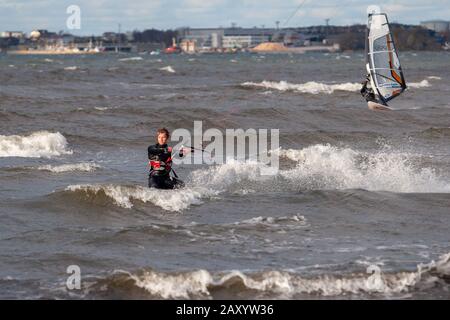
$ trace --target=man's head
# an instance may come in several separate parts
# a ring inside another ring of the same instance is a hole
[[[157,130],[157,142],[161,145],[162,145],[166,144],[168,139],[169,139],[170,135],[169,131],[165,128],[161,128]]]

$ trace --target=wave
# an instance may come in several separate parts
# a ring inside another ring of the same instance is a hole
[[[108,184],[104,185],[94,185],[86,184],[84,185],[71,185],[66,188],[65,192],[77,193],[89,198],[106,197],[112,200],[118,206],[129,209],[133,207],[133,200],[140,201],[145,203],[149,202],[165,210],[177,212],[188,208],[192,205],[196,205],[201,204],[203,198],[209,198],[216,195],[216,191],[200,187],[186,188],[175,190],[164,190],[152,189],[140,186],[128,186]]]
[[[330,94],[336,91],[341,91],[356,92],[360,90],[362,84],[356,83],[328,84],[317,82],[311,81],[306,83],[300,84],[292,84],[285,81],[276,82],[268,81],[264,81],[259,83],[251,82],[246,82],[241,84],[242,87],[247,88],[256,88],[273,89],[281,91],[292,91],[304,93],[314,94],[325,93]]]
[[[78,67],[76,66],[68,66],[70,67],[65,67],[64,70],[69,71],[73,71],[78,70]]]
[[[130,57],[128,58],[123,58],[118,60],[124,62],[129,61],[140,61],[144,59],[141,57]]]
[[[176,71],[170,66],[165,66],[167,67],[163,67],[158,70],[165,71],[171,73],[176,73]]]
[[[422,131],[418,132],[418,135],[431,138],[448,137],[450,136],[450,127],[431,127]]]
[[[388,149],[372,153],[356,151],[349,148],[340,148],[327,145],[315,145],[299,150],[292,149],[284,150],[277,150],[280,156],[295,162],[295,167],[285,170],[280,170],[273,176],[260,174],[270,168],[264,164],[256,162],[246,162],[234,160],[221,165],[212,166],[206,169],[192,171],[187,178],[188,182],[186,188],[175,190],[163,190],[151,189],[140,186],[130,186],[109,184],[103,185],[71,185],[66,188],[65,192],[81,194],[85,198],[97,201],[104,198],[121,207],[131,209],[134,201],[151,203],[168,211],[180,212],[188,208],[192,205],[200,205],[204,200],[217,197],[224,193],[244,195],[266,192],[313,190],[335,190],[364,189],[370,191],[385,191],[399,193],[450,193],[450,185],[446,179],[442,178],[431,168],[420,168],[417,164],[418,155],[406,153],[394,152]],[[272,223],[265,218],[258,217],[246,223]]]
[[[77,164],[67,164],[54,166],[50,165],[45,165],[37,167],[38,170],[47,171],[55,173],[60,173],[77,171],[84,172],[90,172],[94,171],[99,168],[101,168],[102,167],[94,163],[79,163]]]
[[[411,82],[407,83],[408,87],[413,88],[420,88],[429,87],[431,86],[428,80],[425,79],[419,82]]]
[[[340,148],[329,145],[315,145],[302,149],[276,150],[280,157],[294,161],[295,167],[285,170],[279,170],[274,176],[262,175],[262,170],[271,169],[263,163],[237,160],[229,160],[224,164],[209,167],[205,169],[192,171],[187,178],[187,187],[176,190],[163,190],[151,189],[141,186],[132,186],[108,184],[69,185],[64,192],[75,193],[85,198],[97,201],[103,199],[121,207],[131,209],[134,201],[150,203],[168,211],[179,212],[187,209],[192,205],[200,205],[204,200],[217,197],[224,193],[244,195],[266,192],[313,190],[335,190],[364,189],[370,191],[385,191],[399,193],[450,193],[450,183],[438,175],[434,169],[417,165],[420,155],[392,151],[387,147],[379,152],[362,152],[347,148]],[[257,217],[245,223],[275,223],[268,218]]]
[[[336,84],[328,84],[317,82],[312,81],[301,84],[293,84],[286,81],[275,82],[271,81],[263,81],[259,83],[253,82],[244,82],[239,86],[246,88],[258,88],[271,89],[285,92],[286,91],[290,91],[313,94],[325,93],[330,94],[336,91],[358,92],[361,87],[361,83],[349,83],[351,82]],[[428,80],[439,80],[442,78],[435,76],[430,76],[425,79],[419,82],[411,82],[407,84],[410,88],[421,88],[430,87],[431,85]]]
[[[114,271],[111,275],[87,285],[86,292],[92,294],[121,293],[125,295],[141,289],[141,296],[147,298],[162,299],[193,299],[242,297],[249,298],[265,298],[290,299],[307,296],[335,297],[352,295],[378,297],[389,297],[426,290],[432,287],[444,290],[448,287],[450,272],[450,253],[441,256],[437,262],[433,261],[427,264],[418,264],[416,271],[411,271],[384,273],[375,266],[368,267],[366,273],[355,273],[340,275],[322,275],[311,277],[307,277],[297,273],[276,270],[250,273],[238,271],[212,272],[203,269],[191,271],[175,272],[160,272],[153,270],[145,270],[133,273],[121,270]]]
[[[0,157],[33,157],[37,158],[44,157],[49,158],[54,156],[58,156],[66,154],[71,154],[74,152],[66,148],[68,144],[66,138],[61,134],[59,132],[53,133],[46,131],[38,131],[40,132],[35,132],[27,136],[14,135],[8,136],[0,135]]]
[[[444,179],[439,177],[433,168],[420,168],[416,165],[418,155],[393,151],[388,148],[374,153],[356,151],[349,148],[340,148],[327,145],[315,145],[299,150],[290,149],[279,151],[281,156],[297,162],[297,166],[293,169],[280,172],[286,179],[303,186],[308,189],[363,189],[371,191],[386,191],[402,193],[422,193],[441,192],[446,193],[450,192],[450,184]]]
[[[407,86],[411,88],[422,88],[431,87],[431,85],[429,81],[427,80],[441,80],[442,78],[438,76],[428,76],[427,78],[419,82],[411,82],[407,83]]]
[[[318,144],[301,149],[276,150],[280,156],[295,162],[295,167],[287,170],[279,170],[275,176],[267,176],[261,175],[261,171],[269,168],[263,164],[254,162],[232,161],[204,170],[197,170],[192,172],[190,177],[194,185],[201,185],[222,192],[253,193],[259,191],[267,192],[284,190],[288,191],[309,190],[332,190],[363,189],[371,191],[387,191],[399,193],[433,193],[450,193],[450,183],[444,178],[439,176],[435,169],[427,167],[421,168],[418,164],[421,155],[394,151],[386,146],[381,151],[371,152],[363,152],[354,150],[350,148],[340,148],[329,145]]]
[[[95,110],[101,111],[105,111],[111,109],[110,107],[94,107]]]
[[[300,215],[293,215],[293,216],[271,217],[261,217],[263,216],[256,217],[238,222],[233,223],[233,225],[274,225],[276,226],[280,223],[286,223],[286,222],[290,223],[295,222],[295,223],[304,224],[306,223],[306,219],[304,216]]]

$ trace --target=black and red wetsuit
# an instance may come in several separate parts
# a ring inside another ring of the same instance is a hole
[[[159,188],[160,189],[173,189],[176,187],[181,187],[184,185],[182,181],[174,177],[169,176],[172,169],[172,158],[171,149],[165,143],[164,145],[156,144],[148,147],[148,158],[150,161],[149,187]]]

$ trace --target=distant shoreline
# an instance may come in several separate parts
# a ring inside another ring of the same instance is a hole
[[[61,51],[41,50],[15,50],[11,51],[6,51],[3,53],[14,55],[78,55],[93,54],[97,54],[102,52],[88,51],[71,52],[69,51]]]

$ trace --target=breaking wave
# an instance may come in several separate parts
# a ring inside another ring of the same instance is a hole
[[[447,288],[450,274],[450,254],[440,256],[439,261],[426,264],[420,264],[415,271],[384,273],[376,268],[367,268],[367,273],[355,273],[340,275],[335,274],[306,277],[296,273],[275,270],[262,272],[246,273],[240,271],[212,272],[202,269],[193,271],[175,272],[160,272],[152,270],[145,270],[134,273],[118,270],[104,279],[98,280],[86,288],[89,294],[113,292],[122,292],[121,296],[126,296],[136,290],[140,290],[142,298],[165,299],[182,299],[231,298],[238,293],[240,297],[249,298],[264,298],[289,299],[307,296],[337,297],[351,294],[378,297],[389,297],[408,293],[419,292],[431,287]]]
[[[446,193],[450,192],[450,183],[439,176],[433,168],[421,168],[416,165],[418,156],[413,154],[397,152],[388,149],[373,153],[356,151],[350,148],[340,148],[327,145],[315,145],[299,150],[280,150],[280,156],[285,157],[294,161],[298,162],[295,168],[280,173],[287,179],[296,183],[302,184],[309,189],[363,189],[373,191],[386,191],[402,193],[411,193],[415,192],[422,193],[441,192]]]
[[[419,82],[410,82],[406,85],[411,88],[420,88],[429,87],[431,86],[428,80],[425,79]]]
[[[356,83],[327,84],[318,82],[311,81],[306,83],[300,84],[292,84],[285,81],[276,82],[268,81],[264,81],[260,83],[250,82],[242,83],[241,86],[247,88],[256,88],[273,89],[281,91],[294,91],[304,93],[314,94],[325,93],[330,94],[336,91],[346,91],[355,92],[360,90],[362,84]]]
[[[141,57],[130,57],[128,58],[123,58],[118,60],[124,62],[129,61],[140,61],[144,59]]]
[[[37,167],[38,170],[47,171],[49,171],[55,173],[60,173],[77,171],[84,172],[91,172],[101,167],[101,166],[98,165],[94,163],[80,163],[76,164],[68,164],[52,166],[53,165],[45,165]]]
[[[407,86],[411,88],[420,88],[431,87],[431,85],[429,81],[427,80],[441,80],[441,77],[435,76],[428,76],[427,79],[425,79],[419,82],[411,82],[407,83]]]
[[[171,73],[175,73],[176,71],[170,66],[165,66],[167,67],[163,67],[158,70],[165,71]]]
[[[66,148],[68,144],[66,138],[61,134],[59,132],[53,133],[46,131],[38,131],[40,132],[35,132],[27,136],[14,135],[8,136],[0,135],[0,157],[32,157],[39,158],[44,157],[48,158],[51,157],[74,153]]]
[[[224,164],[210,167],[205,170],[194,170],[188,177],[187,187],[175,190],[163,190],[151,189],[140,186],[126,186],[109,184],[103,185],[71,185],[66,188],[66,192],[73,192],[80,193],[88,198],[105,197],[111,200],[116,205],[126,208],[133,208],[133,201],[140,201],[146,203],[151,203],[168,211],[181,211],[187,209],[192,205],[202,204],[202,200],[217,197],[224,193],[233,193],[243,195],[261,192],[269,192],[311,190],[332,190],[363,189],[371,191],[386,191],[400,193],[450,193],[450,183],[438,175],[434,169],[416,165],[418,155],[406,153],[394,152],[388,149],[373,153],[356,151],[349,148],[340,148],[328,145],[315,145],[299,150],[292,149],[284,150],[277,150],[280,156],[296,162],[295,167],[285,170],[280,170],[273,175],[263,175],[263,171],[271,168],[261,163],[255,162],[229,161]]]
[[[80,194],[86,198],[95,198],[99,196],[105,196],[113,201],[118,206],[129,209],[133,207],[133,200],[140,201],[146,203],[151,203],[168,211],[180,211],[188,208],[192,205],[196,205],[201,204],[203,198],[209,198],[215,196],[216,192],[206,188],[199,187],[178,189],[179,190],[164,190],[152,189],[140,186],[126,186],[109,184],[105,185],[93,185],[88,184],[84,185],[70,185],[64,191],[72,192]]]

